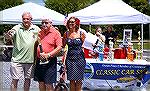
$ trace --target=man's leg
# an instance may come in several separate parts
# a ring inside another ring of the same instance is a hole
[[[24,69],[24,79],[25,77],[24,86],[24,91],[29,91],[30,87],[31,79],[33,77],[32,70],[33,72],[32,68],[33,70],[32,66],[33,68],[33,64],[22,64]]]
[[[39,90],[42,91],[46,91],[46,86],[44,82],[39,82]]]
[[[46,84],[46,91],[54,91],[54,89],[53,84]]]
[[[21,64],[19,63],[15,63],[11,62],[10,71],[11,77],[12,75],[12,80],[10,88],[11,88],[11,91],[17,91],[17,87],[19,79],[22,75],[23,73],[23,69]]]
[[[12,79],[11,86],[11,91],[17,91],[17,89],[18,79]]]
[[[25,78],[24,85],[24,91],[29,91],[30,85],[31,80],[27,78]]]

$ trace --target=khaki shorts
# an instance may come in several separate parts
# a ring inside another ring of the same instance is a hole
[[[31,79],[33,76],[33,64],[29,63],[17,63],[11,62],[10,71],[10,73],[12,77],[12,79],[20,79],[24,74],[24,78]]]

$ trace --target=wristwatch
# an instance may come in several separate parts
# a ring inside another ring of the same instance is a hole
[[[52,57],[51,56],[50,52],[49,54],[48,52],[48,58]]]

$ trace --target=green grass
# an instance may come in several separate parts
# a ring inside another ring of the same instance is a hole
[[[150,51],[150,42],[145,42],[147,43],[143,43],[143,49],[149,49]],[[138,48],[138,43],[133,43],[133,48],[136,49]]]
[[[143,45],[143,49],[145,49],[148,50],[146,49],[150,50],[150,41],[146,41],[148,42],[144,42]],[[134,42],[133,45],[133,49],[138,49],[139,45],[138,46],[138,42]],[[118,44],[119,45],[123,42],[119,42],[113,46],[115,47],[113,48],[118,48]]]

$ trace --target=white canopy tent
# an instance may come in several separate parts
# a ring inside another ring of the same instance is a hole
[[[79,18],[81,22],[81,24],[93,24],[91,25],[100,24],[133,24],[146,23],[150,23],[150,17],[138,11],[122,1],[123,0],[100,0],[100,1],[90,6],[73,13],[71,13],[67,16],[71,17],[69,16],[74,16]]]
[[[100,0],[100,1],[92,5],[90,5],[90,6],[75,12],[69,14],[68,17],[74,16],[80,19],[82,25],[83,24],[87,25],[91,24],[93,25],[102,24],[141,24],[141,30],[142,32],[141,36],[142,50],[143,53],[143,24],[150,23],[150,16],[144,14],[138,11],[122,1],[123,0]]]
[[[25,3],[21,5],[20,5],[10,8],[6,9],[2,11],[0,11],[0,24],[15,24],[21,22],[22,22],[22,16],[23,12],[30,12],[32,15],[33,19],[33,23],[39,24],[41,23],[41,19],[44,17],[46,18],[50,18],[53,22],[54,25],[63,25],[64,23],[63,24],[65,16],[53,10],[47,8],[43,6],[37,5],[39,4],[31,3]]]

